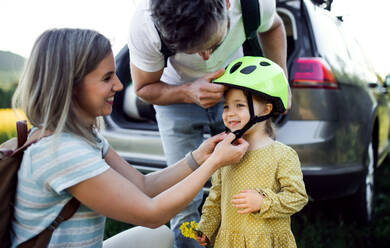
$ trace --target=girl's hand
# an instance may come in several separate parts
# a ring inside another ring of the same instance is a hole
[[[240,193],[233,196],[232,204],[235,208],[239,209],[238,212],[240,214],[245,214],[254,212],[258,212],[260,210],[264,200],[264,196],[258,192],[254,190],[244,190]]]
[[[235,137],[234,133],[230,133],[226,135],[226,136],[222,141],[217,144],[213,153],[211,154],[210,159],[213,159],[213,163],[217,166],[217,170],[218,169],[223,166],[233,164],[240,162],[240,161],[246,152],[249,146],[249,145],[244,139],[240,138],[233,144],[231,144]]]
[[[200,245],[205,246],[209,244],[209,240],[208,240],[207,236],[200,232],[198,233],[198,231],[196,235],[195,236],[196,241],[200,244]],[[201,236],[197,236],[200,234],[201,234]]]
[[[205,161],[207,160],[209,156],[213,153],[214,150],[216,145],[226,137],[228,135],[224,132],[223,132],[207,139],[195,150],[192,153],[193,156],[196,161],[200,165]]]

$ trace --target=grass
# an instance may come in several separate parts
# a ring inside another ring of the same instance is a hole
[[[133,227],[133,225],[117,221],[107,218],[105,225],[104,239],[106,239],[120,232],[128,229],[132,227]]]
[[[346,209],[345,199],[338,200],[313,202],[307,205],[304,210],[292,218],[293,225],[292,226],[297,242],[298,247],[332,247],[336,248],[353,247],[376,248],[389,247],[390,239],[390,181],[387,179],[390,178],[390,162],[386,161],[376,172],[376,186],[374,200],[375,207],[374,210],[374,220],[368,224],[360,224],[353,218],[347,218],[342,214],[350,210]]]
[[[390,185],[387,179],[390,175],[390,163],[386,162],[376,172],[376,192],[374,198],[375,205],[374,212],[374,220],[368,224],[361,224],[356,221],[357,218],[345,217],[343,213],[350,211],[345,203],[345,199],[329,201],[312,202],[300,213],[293,217],[293,229],[299,247],[386,247],[390,239]]]

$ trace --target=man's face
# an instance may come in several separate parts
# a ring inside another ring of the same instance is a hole
[[[200,57],[201,56],[203,60],[208,60],[213,52],[222,44],[228,33],[230,28],[230,20],[228,17],[228,19],[222,22],[221,23],[216,32],[205,42],[203,46],[197,49],[192,50],[185,52],[189,54],[198,53]]]

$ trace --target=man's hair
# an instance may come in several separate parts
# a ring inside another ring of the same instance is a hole
[[[96,144],[91,127],[85,127],[76,115],[75,110],[76,104],[74,94],[75,90],[82,84],[85,76],[94,70],[103,59],[112,51],[110,41],[99,33],[91,30],[73,29],[52,29],[44,32],[36,41],[34,45],[30,56],[26,64],[18,86],[13,98],[13,107],[22,109],[26,114],[31,124],[44,130],[47,129],[53,131],[58,134],[63,131],[71,132],[84,138],[91,144]]]
[[[220,23],[227,19],[227,15],[226,0],[192,0],[188,1],[182,0],[151,0],[151,4],[150,8],[154,24],[160,33],[163,41],[172,52],[183,52],[199,48],[204,42],[220,28]]]

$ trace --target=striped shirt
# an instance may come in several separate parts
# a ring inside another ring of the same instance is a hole
[[[61,133],[58,137],[50,136],[43,139],[26,149],[21,166],[18,172],[18,181],[14,212],[15,219],[12,224],[14,233],[12,248],[33,237],[50,225],[64,206],[72,197],[65,189],[105,172],[109,167],[101,156],[108,151],[109,144],[98,132],[96,136],[98,147],[94,147],[78,136],[68,133]],[[79,208],[72,218],[62,223],[54,232],[49,247],[101,247],[104,233],[105,217],[81,204]]]

